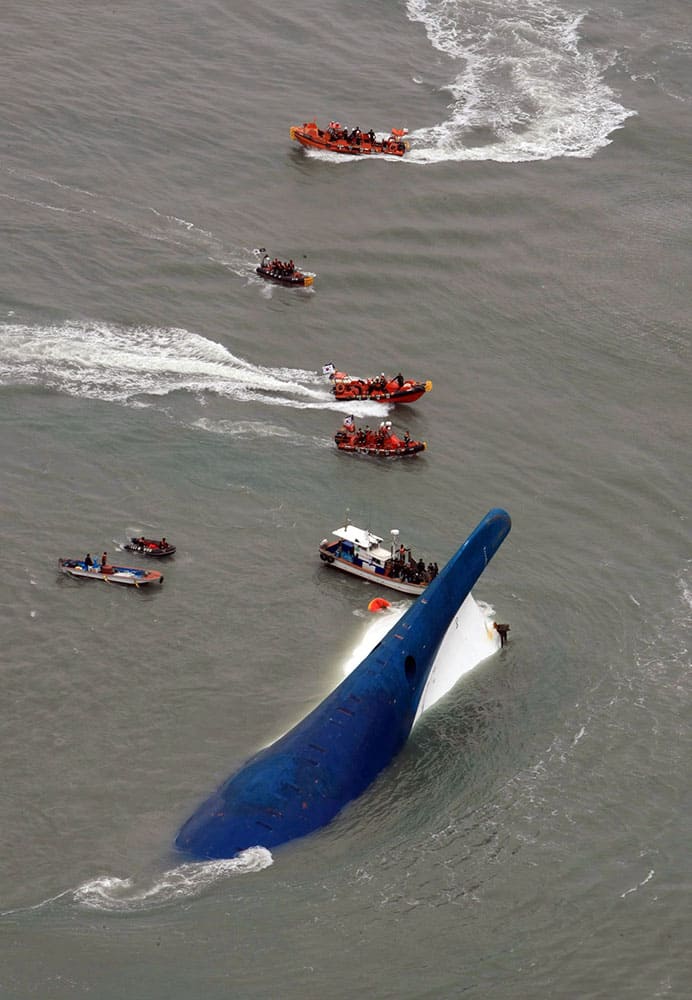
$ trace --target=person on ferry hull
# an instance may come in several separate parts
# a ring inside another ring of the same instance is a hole
[[[508,633],[510,629],[509,624],[503,624],[495,622],[493,624],[494,628],[497,632],[500,638],[501,648],[505,646],[508,640],[507,632]]]

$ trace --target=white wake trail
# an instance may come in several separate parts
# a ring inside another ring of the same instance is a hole
[[[604,80],[604,73],[613,58],[612,53],[584,51],[578,31],[585,14],[567,11],[545,0],[523,0],[509,5],[503,0],[406,0],[408,19],[422,24],[432,47],[449,58],[450,65],[459,64],[459,72],[446,88],[451,93],[450,116],[446,121],[411,133],[413,148],[403,162],[426,163],[454,160],[493,160],[503,162],[543,160],[564,156],[589,157],[611,141],[610,134],[635,113],[622,106]]]
[[[241,402],[260,402],[267,405],[292,408],[325,409],[341,413],[351,409],[360,417],[384,413],[387,409],[376,403],[347,404],[336,401],[322,377],[315,371],[257,365],[234,355],[223,345],[188,330],[141,327],[122,327],[99,322],[84,323],[68,322],[53,326],[35,326],[5,323],[0,325],[0,384],[36,385],[77,397],[95,399],[127,405],[153,405],[152,399],[183,391],[201,398],[211,394]]]

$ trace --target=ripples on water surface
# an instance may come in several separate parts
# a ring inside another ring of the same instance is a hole
[[[690,538],[689,172],[690,22],[684,4],[569,7],[538,1],[407,0],[400,4],[307,5],[154,4],[82,10],[11,3],[6,13],[5,108],[0,194],[5,226],[0,322],[1,511],[6,573],[2,605],[3,829],[0,990],[10,996],[259,996],[508,996],[686,996],[690,979],[685,873],[689,856]],[[514,529],[475,590],[512,628],[509,647],[484,659],[420,719],[400,759],[327,830],[272,855],[260,849],[223,863],[191,866],[169,852],[174,832],[193,807],[250,754],[299,720],[338,682],[362,640],[372,589],[321,567],[314,550],[346,512],[382,535],[396,526],[410,545],[442,563],[489,507],[508,508]],[[387,417],[430,444],[416,461],[375,464],[336,454],[331,438],[344,413],[319,373],[328,360],[358,376],[402,369],[435,385],[415,407],[350,407],[362,424]],[[130,593],[57,578],[56,557],[120,549],[130,534],[160,531],[179,545],[160,593]],[[378,130],[408,126],[411,154],[391,163],[307,153],[288,140],[288,127],[314,116]],[[257,245],[317,273],[312,291],[268,287],[254,276]]]

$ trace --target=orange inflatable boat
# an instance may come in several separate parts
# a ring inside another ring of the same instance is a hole
[[[407,432],[401,437],[394,432],[390,421],[383,421],[377,430],[356,428],[351,417],[348,416],[334,438],[337,446],[340,451],[373,456],[386,457],[406,457],[414,455],[425,450],[427,446],[426,442],[412,440]]]
[[[372,129],[368,132],[363,132],[358,128],[351,130],[342,127],[339,122],[332,121],[326,128],[320,128],[315,121],[290,127],[290,137],[305,147],[351,155],[385,155],[403,157],[409,148],[409,143],[404,139],[408,129],[392,129],[388,136],[378,136]]]
[[[343,401],[366,399],[380,402],[395,403],[409,403],[414,402],[427,392],[432,390],[432,381],[428,380],[423,382],[406,379],[400,373],[388,380],[383,372],[378,378],[354,378],[343,372],[334,371],[328,375],[333,384],[332,391],[336,398]]]

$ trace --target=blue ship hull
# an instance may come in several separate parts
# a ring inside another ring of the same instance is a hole
[[[453,617],[509,531],[512,523],[504,509],[491,510],[416,602],[366,658],[322,703],[285,735],[253,757],[202,804],[180,830],[175,840],[176,848],[198,859],[228,858],[251,846],[275,847],[324,827],[344,806],[361,794],[401,749],[408,738],[423,691],[439,647]]]

